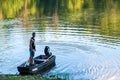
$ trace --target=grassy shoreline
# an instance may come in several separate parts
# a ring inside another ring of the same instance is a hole
[[[5,80],[63,80],[60,78],[47,78],[41,77],[37,75],[27,75],[23,76],[19,75],[0,75],[0,79]]]

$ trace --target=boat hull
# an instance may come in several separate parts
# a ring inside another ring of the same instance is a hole
[[[55,55],[51,55],[48,59],[41,61],[42,60],[38,61],[35,61],[35,59],[39,57],[39,56],[34,58],[35,63],[35,65],[33,66],[26,65],[27,62],[25,62],[19,66],[17,68],[20,74],[40,74],[44,73],[44,72],[49,70],[56,65],[55,62],[55,57],[56,59]]]

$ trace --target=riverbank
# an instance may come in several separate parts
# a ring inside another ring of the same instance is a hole
[[[5,80],[63,80],[59,78],[52,78],[54,77],[49,78],[39,77],[41,76],[29,75],[25,76],[17,75],[0,75],[0,79]]]

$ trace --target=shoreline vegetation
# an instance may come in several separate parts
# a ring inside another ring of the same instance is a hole
[[[0,79],[5,80],[63,80],[61,78],[55,77],[45,78],[47,77],[42,77],[38,75],[23,75],[25,76],[19,75],[14,75],[4,74],[0,74]]]

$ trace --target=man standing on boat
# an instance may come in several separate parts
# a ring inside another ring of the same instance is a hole
[[[32,36],[30,40],[29,47],[30,55],[29,59],[29,63],[31,66],[34,65],[33,62],[33,58],[36,50],[35,45],[35,31],[34,33],[33,31]]]

